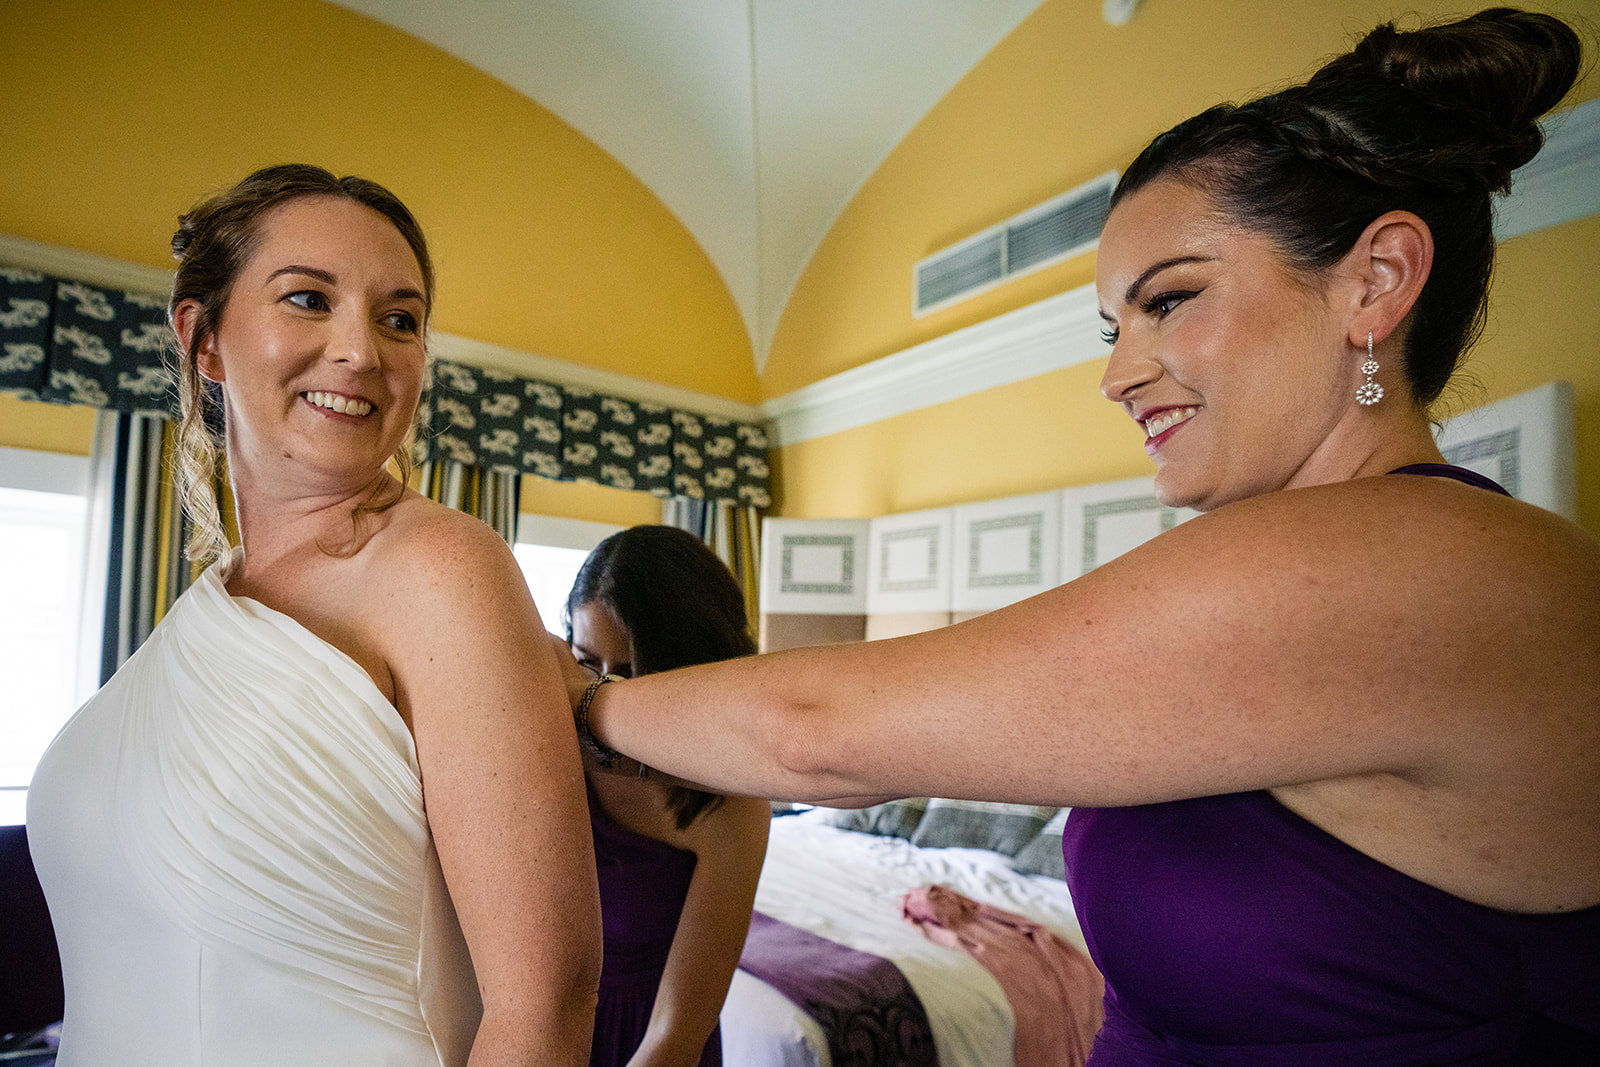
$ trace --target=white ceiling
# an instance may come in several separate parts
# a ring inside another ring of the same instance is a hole
[[[759,369],[787,299],[817,246],[859,187],[934,104],[1043,0],[335,0],[346,7],[414,35],[497,78],[542,105],[611,154],[655,193],[696,238],[721,274],[745,320]]]

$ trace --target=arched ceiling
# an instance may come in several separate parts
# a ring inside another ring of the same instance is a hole
[[[745,320],[759,370],[787,299],[818,244],[857,190],[895,146],[959,79],[1040,4],[1041,0],[450,0],[334,0],[339,4],[416,36],[495,77],[545,107],[616,158],[658,196],[696,238],[721,274]]]

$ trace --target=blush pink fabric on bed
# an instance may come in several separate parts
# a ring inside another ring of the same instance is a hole
[[[1014,1063],[1030,1067],[1084,1067],[1103,1018],[1104,981],[1089,957],[1046,927],[1026,917],[970,899],[947,886],[935,885],[911,890],[902,900],[902,915],[936,943],[965,950],[996,979],[1011,1006],[1015,1018]]]

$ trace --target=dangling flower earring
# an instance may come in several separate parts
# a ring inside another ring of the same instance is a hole
[[[1356,396],[1357,402],[1365,407],[1377,404],[1385,394],[1383,388],[1372,379],[1380,367],[1373,355],[1373,334],[1369,331],[1367,342],[1367,358],[1359,370],[1367,377],[1365,383],[1358,388]]]

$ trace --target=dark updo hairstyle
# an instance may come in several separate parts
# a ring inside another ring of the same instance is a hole
[[[681,529],[660,525],[642,525],[629,528],[604,539],[584,561],[565,604],[564,617],[567,640],[572,641],[572,614],[584,605],[598,603],[608,610],[631,637],[633,675],[638,676],[753,654],[757,650],[749,630],[744,597],[730,570],[698,537]],[[669,791],[668,804],[681,830],[722,801],[721,795],[676,786]]]
[[[228,546],[213,488],[224,416],[220,391],[205,380],[197,368],[197,350],[216,332],[238,274],[256,253],[265,219],[276,208],[302,197],[328,197],[351,200],[375,211],[392,223],[414,252],[424,282],[424,329],[434,301],[434,270],[422,230],[406,206],[383,186],[361,177],[337,177],[323,168],[302,164],[283,164],[260,169],[230,188],[199,203],[181,218],[170,245],[178,264],[168,310],[170,320],[181,303],[192,300],[200,306],[188,351],[176,351],[180,407],[177,459],[181,498],[193,528],[185,551],[189,559],[211,561],[226,553]],[[355,518],[390,507],[400,499],[412,467],[410,434],[393,457],[400,471],[399,490],[358,507]]]
[[[1227,218],[1276,242],[1291,267],[1314,277],[1339,262],[1371,222],[1389,210],[1412,211],[1428,225],[1436,247],[1431,272],[1414,306],[1402,350],[1404,372],[1415,402],[1424,409],[1436,401],[1483,327],[1494,254],[1490,194],[1509,192],[1512,172],[1536,156],[1544,140],[1537,120],[1559,102],[1578,77],[1582,51],[1577,33],[1554,17],[1495,7],[1459,21],[1405,32],[1388,22],[1371,31],[1351,52],[1327,63],[1307,83],[1244,104],[1215,106],[1157,137],[1123,174],[1112,204],[1157,179],[1172,179],[1208,193]]]

